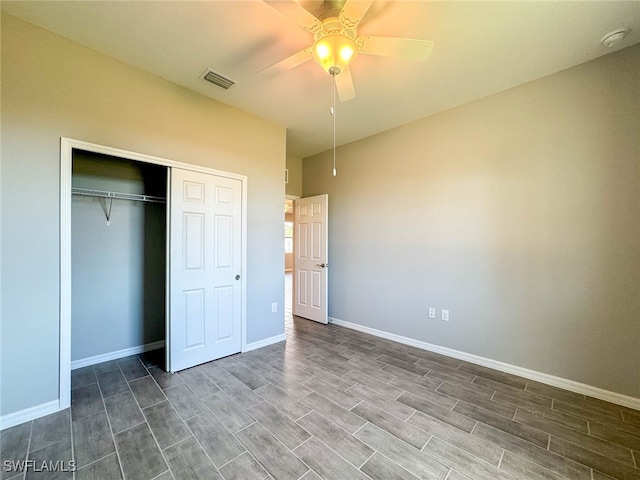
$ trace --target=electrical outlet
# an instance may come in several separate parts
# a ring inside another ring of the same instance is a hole
[[[273,302],[271,306],[271,309],[272,313],[277,313],[278,307],[278,306],[277,302]]]
[[[429,312],[428,314],[429,318],[435,319],[436,317],[436,310],[437,309],[429,307]]]
[[[449,310],[447,310],[443,309],[441,315],[441,319],[444,321],[449,321]]]

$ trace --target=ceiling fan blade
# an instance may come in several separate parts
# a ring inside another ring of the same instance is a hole
[[[269,67],[260,71],[259,75],[269,78],[271,78],[286,71],[294,68],[312,59],[311,47],[310,47],[284,59]]]
[[[339,74],[334,77],[336,83],[336,87],[340,101],[345,102],[351,100],[355,97],[355,91],[353,81],[349,66]]]
[[[426,60],[430,54],[435,44],[434,42],[425,40],[389,37],[365,36],[359,36],[356,40],[359,53],[382,56],[392,56],[416,60]]]
[[[374,0],[368,0],[364,1],[360,0],[347,0],[340,13],[339,18],[344,27],[349,28],[356,28],[371,6]]]
[[[292,0],[262,0],[267,4],[279,11],[296,23],[310,32],[315,33],[322,30],[323,26],[322,22],[299,4]]]

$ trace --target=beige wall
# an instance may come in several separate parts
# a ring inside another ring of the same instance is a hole
[[[301,197],[302,193],[302,159],[290,154],[286,154],[286,167],[288,170],[288,182],[286,185],[286,194],[288,195]]]
[[[347,321],[630,395],[640,397],[640,175],[640,45],[340,148],[338,178],[331,177],[331,154],[327,152],[304,160],[303,195],[330,194],[330,316]],[[428,319],[429,306],[450,309],[450,322]]]
[[[283,178],[286,132],[284,128],[192,92],[4,14],[1,27],[2,41],[2,141],[1,146],[2,230],[2,265],[1,414],[11,413],[58,399],[59,277],[59,220],[60,136],[67,137],[236,173],[248,176],[247,341],[253,342],[284,333],[283,307],[272,315],[270,306],[273,301],[283,305],[282,202],[285,194]]]

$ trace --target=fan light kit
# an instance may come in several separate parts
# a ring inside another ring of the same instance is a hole
[[[338,75],[352,63],[357,54],[355,41],[347,35],[338,32],[319,36],[312,48],[312,55],[314,60],[328,73],[332,75]]]
[[[284,59],[260,72],[261,75],[272,77],[303,64],[312,59],[330,75],[332,80],[332,103],[330,112],[333,117],[333,150],[334,162],[333,175],[336,175],[335,161],[336,139],[336,91],[341,103],[355,98],[355,91],[350,69],[351,64],[359,54],[398,57],[414,60],[426,60],[434,46],[434,42],[426,40],[391,37],[381,37],[364,35],[358,36],[357,27],[373,3],[373,0],[347,0],[337,16],[330,16],[321,20],[293,0],[263,0],[268,4],[314,35],[313,45]]]

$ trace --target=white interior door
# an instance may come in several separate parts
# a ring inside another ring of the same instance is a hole
[[[241,265],[242,185],[240,180],[173,168],[171,174],[170,238],[170,306],[168,371],[175,372],[241,351],[242,299]]]
[[[294,200],[294,282],[293,314],[322,323],[328,323],[328,277],[327,273],[328,263],[328,194]]]

